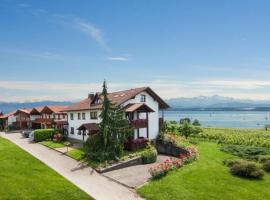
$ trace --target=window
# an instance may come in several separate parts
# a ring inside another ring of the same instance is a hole
[[[74,114],[72,113],[70,113],[70,119],[73,120],[74,120]]]
[[[90,118],[93,119],[97,119],[97,112],[90,112]]]
[[[74,127],[71,127],[70,132],[70,134],[74,134]]]
[[[81,118],[81,113],[78,113],[78,120],[82,119]]]
[[[81,135],[81,130],[78,130],[78,133],[76,134]]]
[[[141,102],[146,102],[146,95],[141,95],[140,103]]]
[[[82,113],[82,119],[85,120],[85,113]]]
[[[58,114],[58,120],[60,120],[60,114]]]

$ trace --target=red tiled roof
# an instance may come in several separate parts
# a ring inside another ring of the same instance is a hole
[[[44,107],[45,106],[41,106],[39,107],[35,107],[31,109],[30,114],[32,114],[36,112],[41,113],[41,112]]]
[[[1,116],[0,115],[0,119],[8,118],[9,116],[14,115],[17,110],[10,112]]]
[[[84,123],[86,124],[82,124],[77,130],[86,130],[95,131],[99,131],[99,127],[97,123]]]
[[[58,113],[63,112],[61,111],[67,108],[67,106],[55,105],[51,105],[43,107],[43,110],[42,108],[41,112],[45,112],[43,111],[49,109],[50,111],[54,113]]]
[[[157,100],[160,106],[160,108],[164,109],[169,107],[166,102],[163,101],[151,88],[147,87],[140,87],[142,88],[128,89],[130,90],[121,91],[110,93],[109,92],[108,97],[113,104],[118,106],[125,102],[134,97],[138,94],[145,91],[146,92],[150,94],[155,100]],[[67,108],[62,111],[67,111],[86,110],[90,110],[100,109],[102,108],[102,104],[91,104],[91,100],[88,98],[79,102],[67,107]],[[98,94],[100,99],[101,98],[103,97],[101,96],[97,93],[96,97]]]
[[[91,99],[87,98],[88,99],[85,99],[77,103],[73,104],[69,106],[62,110],[64,111],[68,111],[83,110],[88,110],[90,109]]]
[[[126,112],[132,112],[140,110],[140,111],[155,112],[155,111],[145,104],[143,103],[136,103],[132,104],[129,104],[122,109]]]
[[[24,108],[22,109],[18,109],[14,114],[14,115],[18,115],[20,112],[26,114],[30,114],[30,113],[32,109],[26,108],[28,109]]]

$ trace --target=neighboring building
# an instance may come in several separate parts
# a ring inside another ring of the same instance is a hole
[[[9,127],[7,126],[12,126],[13,123],[16,122],[16,116],[15,118],[14,113],[17,111],[13,111],[11,112],[0,116],[0,129],[6,129]]]
[[[40,106],[42,107],[36,107],[31,109],[30,113],[31,127],[33,129],[40,129],[41,127],[41,123],[38,123],[36,120],[40,118],[42,118],[41,110],[42,111],[44,107],[45,106]]]
[[[166,102],[159,97],[151,88],[147,87],[144,87],[110,93],[109,92],[108,97],[115,106],[118,106],[123,109],[126,119],[128,119],[134,128],[134,138],[143,137],[151,139],[155,139],[159,132],[160,124],[163,120],[159,118],[159,111],[163,111],[169,107]],[[68,131],[69,137],[72,138],[82,140],[84,139],[84,134],[81,134],[84,132],[88,135],[98,132],[98,124],[101,120],[99,117],[102,107],[102,97],[99,92],[95,94],[89,94],[87,99],[85,99],[66,108],[63,111],[67,113],[68,117],[68,122],[69,126]]]
[[[27,109],[23,108],[25,109],[18,109],[14,114],[15,118],[16,116],[16,121],[12,123],[14,129],[30,129],[31,127],[30,113],[31,109]]]
[[[63,106],[55,105],[57,106],[52,105],[54,106],[45,106],[42,108],[36,108],[32,109],[32,117],[34,125],[41,128],[56,128],[64,132],[66,129],[68,124],[67,119],[67,114],[61,111],[67,107],[68,106]]]

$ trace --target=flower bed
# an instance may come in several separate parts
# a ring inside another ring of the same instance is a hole
[[[153,179],[157,179],[162,177],[166,175],[168,172],[181,167],[183,165],[183,161],[180,159],[174,159],[170,158],[172,159],[168,159],[161,163],[155,166],[150,168],[149,171]]]
[[[153,179],[157,179],[162,177],[164,176],[170,171],[177,169],[181,167],[185,164],[189,163],[197,159],[199,155],[197,149],[193,146],[189,146],[185,148],[186,152],[183,152],[178,155],[178,158],[172,158],[168,159],[161,163],[155,166],[150,168],[149,171]]]

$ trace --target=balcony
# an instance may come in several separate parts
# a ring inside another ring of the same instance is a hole
[[[37,123],[51,124],[55,123],[54,122],[54,120],[53,119],[45,118],[37,118],[37,120],[36,118],[34,122]]]
[[[139,119],[135,120],[131,120],[131,122],[130,122],[133,127],[136,128],[147,128],[148,124],[148,120],[146,119]]]

